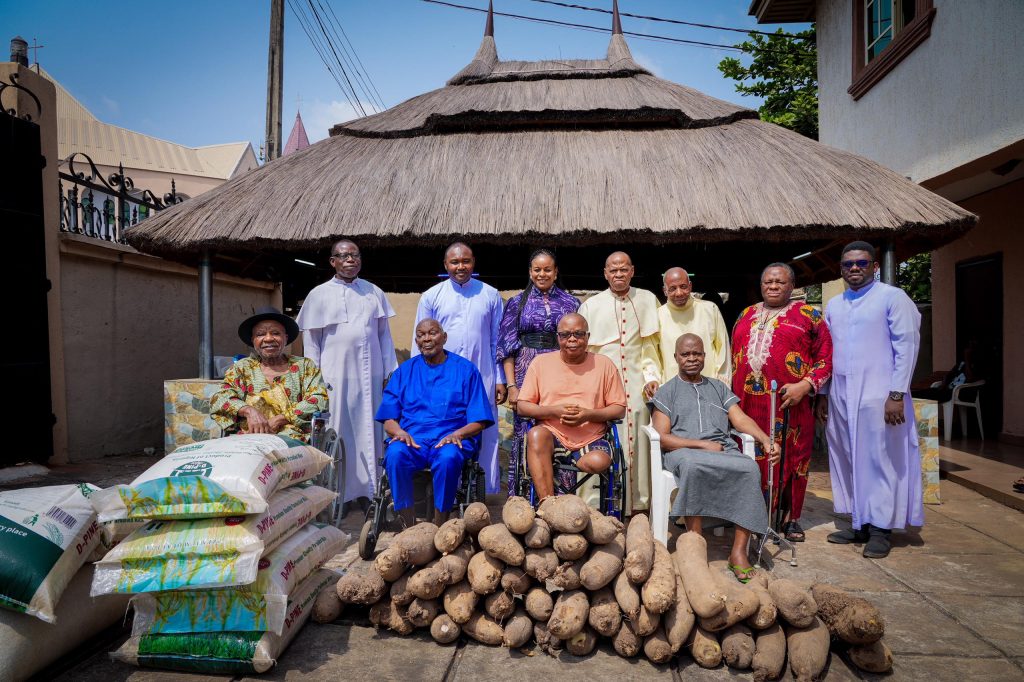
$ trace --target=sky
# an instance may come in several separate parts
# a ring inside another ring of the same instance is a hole
[[[0,0],[0,36],[5,42],[16,35],[45,46],[37,52],[40,64],[101,121],[192,147],[248,140],[258,152],[265,135],[266,88],[270,0],[139,0],[133,3],[93,0]],[[310,22],[309,3],[334,13],[384,104],[390,107],[423,92],[439,88],[472,59],[482,36],[485,14],[416,0],[287,0],[285,7],[283,133],[285,140],[300,109],[311,142],[327,137],[328,127],[356,116],[355,107],[325,67],[293,10],[297,7]],[[739,95],[715,67],[730,51],[631,37],[629,31],[728,45],[743,41],[745,34],[623,17],[623,24],[634,58],[656,75],[755,109],[759,101]],[[495,16],[495,41],[501,59],[604,58],[609,34]],[[747,12],[750,0],[620,0],[621,12],[747,29],[774,30],[777,26],[757,26]],[[605,27],[610,25],[609,14],[555,6],[532,0],[495,0],[495,11]],[[573,4],[610,8],[612,0],[568,0]],[[487,0],[450,0],[456,4],[485,8]],[[806,25],[785,25],[786,31],[798,31]]]

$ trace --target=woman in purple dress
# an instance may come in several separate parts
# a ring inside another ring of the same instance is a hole
[[[556,331],[558,322],[566,314],[577,311],[581,302],[555,285],[559,273],[554,254],[545,249],[539,249],[530,256],[529,283],[521,295],[510,298],[506,304],[500,326],[497,348],[497,361],[502,362],[507,380],[509,405],[515,411],[520,385],[532,360],[538,355],[558,349]],[[517,494],[514,488],[515,472],[520,462],[527,422],[516,414],[514,422],[514,436],[512,450],[509,455],[508,478],[508,492],[510,496]]]

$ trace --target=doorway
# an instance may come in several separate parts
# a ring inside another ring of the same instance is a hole
[[[969,353],[977,376],[986,381],[982,394],[982,412],[985,431],[994,439],[1002,431],[1003,401],[1003,293],[1002,254],[998,253],[962,262],[956,265],[956,341],[958,361],[965,358],[965,352]],[[973,433],[969,425],[968,432]]]

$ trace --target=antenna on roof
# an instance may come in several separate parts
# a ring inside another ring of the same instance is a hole
[[[613,0],[612,15],[612,35],[622,35],[623,33],[617,0]]]
[[[493,4],[493,0],[489,0],[486,22],[485,26],[484,37],[493,37],[494,33],[494,23]]]

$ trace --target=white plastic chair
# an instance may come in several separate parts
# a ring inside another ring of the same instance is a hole
[[[672,492],[677,489],[675,477],[673,473],[664,469],[660,440],[660,436],[651,425],[644,425],[640,428],[648,437],[650,444],[651,487],[650,520],[654,537],[667,545],[668,539],[668,526]],[[733,435],[740,437],[742,453],[755,460],[755,439],[749,435],[733,432]]]
[[[950,400],[941,404],[945,440],[950,442],[952,433],[953,407],[958,407],[963,435],[967,436],[967,416],[968,408],[974,408],[979,429],[980,437],[984,441],[984,433],[980,401],[980,388],[985,385],[984,379],[957,385],[954,389]],[[960,392],[964,389],[974,389],[975,397],[973,401],[965,401],[960,399]]]

